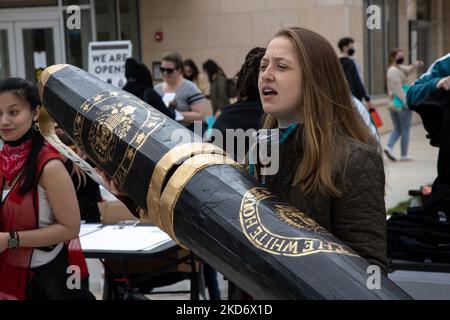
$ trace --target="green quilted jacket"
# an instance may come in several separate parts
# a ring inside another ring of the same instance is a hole
[[[387,249],[385,195],[385,177],[383,160],[380,154],[376,149],[353,140],[350,140],[351,155],[348,162],[346,172],[347,182],[343,188],[344,192],[342,198],[334,198],[330,196],[321,194],[304,195],[293,184],[294,174],[302,155],[302,150],[296,150],[294,143],[293,134],[280,147],[280,165],[278,174],[265,177],[265,186],[280,196],[282,200],[294,206],[314,220],[372,264],[380,266],[383,271],[387,273]]]

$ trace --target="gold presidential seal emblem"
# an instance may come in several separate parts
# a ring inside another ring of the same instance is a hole
[[[105,163],[112,161],[116,146],[119,139],[124,139],[129,131],[136,118],[135,112],[137,108],[130,105],[126,105],[122,102],[115,104],[102,105],[97,113],[97,121],[92,126],[89,133],[89,143],[93,146],[93,150],[100,162]]]
[[[122,186],[134,162],[137,152],[144,144],[149,136],[165,124],[165,118],[159,113],[151,109],[142,101],[131,95],[121,92],[108,91],[98,94],[85,102],[81,107],[74,120],[74,136],[78,145],[91,152],[96,161],[103,166],[113,166],[113,178]]]
[[[341,244],[325,240],[326,236],[331,236],[330,233],[300,211],[292,207],[281,203],[269,204],[275,207],[276,218],[272,215],[263,218],[260,214],[261,206],[264,206],[264,201],[277,197],[268,190],[268,189],[257,187],[246,192],[242,200],[240,210],[240,221],[242,230],[249,241],[256,247],[264,251],[272,254],[295,257],[298,256],[305,256],[322,252],[350,255],[357,255],[345,246]],[[302,232],[301,237],[297,234],[288,234],[290,229],[277,228],[277,232],[272,230],[266,225],[273,224],[274,217],[286,224],[292,226]],[[268,220],[272,220],[270,224]]]

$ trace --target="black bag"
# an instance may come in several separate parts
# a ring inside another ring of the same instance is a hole
[[[421,116],[425,128],[428,134],[427,136],[430,140],[430,145],[440,148],[438,159],[438,176],[434,184],[433,189],[438,184],[446,185],[450,186],[450,139],[447,138],[450,136],[450,92],[449,92],[442,89],[435,92],[425,99],[417,104],[409,107]]]
[[[68,251],[65,245],[61,250],[61,251],[51,262],[39,267],[31,269],[32,275],[31,280],[27,287],[27,299],[40,301],[45,300],[96,300],[95,296],[90,292],[86,286],[87,283],[81,283],[81,288],[77,289],[69,289],[67,285],[67,280],[69,275],[67,272],[69,266],[68,259]]]
[[[440,90],[427,97],[425,100],[421,101],[415,105],[410,106],[410,109],[418,113],[422,120],[424,127],[428,134],[427,136],[430,140],[430,144],[435,147],[440,147],[443,139],[443,130],[444,126],[448,126],[449,124],[445,122],[446,118],[444,115],[445,111],[450,109],[450,93],[444,90]]]
[[[437,262],[446,263],[450,262],[450,214],[440,211],[434,215],[430,215],[424,208],[409,209],[408,214],[397,215],[390,218],[387,223],[388,253],[389,258],[408,260],[423,262]]]

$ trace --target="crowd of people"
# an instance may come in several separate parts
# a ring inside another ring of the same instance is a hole
[[[196,121],[204,123],[209,114],[207,100],[211,102],[215,128],[221,132],[231,129],[265,129],[278,133],[280,152],[280,166],[277,174],[266,174],[260,158],[248,163],[246,170],[260,183],[328,230],[370,263],[378,266],[386,273],[388,269],[386,246],[385,172],[378,133],[368,110],[376,109],[364,86],[358,65],[353,57],[356,51],[354,39],[344,37],[338,45],[342,57],[323,36],[303,28],[293,27],[280,30],[264,48],[257,47],[248,52],[234,82],[235,87],[218,63],[210,59],[204,62],[201,73],[192,59],[184,60],[179,53],[173,52],[162,56],[160,70],[163,81],[155,85],[150,71],[144,64],[130,58],[126,63],[127,83],[123,89],[135,95],[172,119],[191,129]],[[2,205],[0,209],[0,299],[93,299],[85,286],[79,290],[66,290],[66,267],[75,262],[87,276],[86,265],[79,246],[80,215],[91,222],[99,221],[99,215],[92,206],[99,198],[98,189],[43,139],[36,122],[41,104],[36,86],[23,79],[12,78],[0,81],[0,135],[5,144],[0,156],[0,184],[2,188]],[[401,161],[409,161],[408,140],[412,112],[407,107],[427,97],[436,90],[450,91],[450,60],[448,56],[441,59],[411,87],[407,76],[424,64],[420,61],[408,66],[400,49],[391,52],[386,78],[390,104],[389,108],[394,130],[383,152],[395,162],[394,145],[401,136]],[[206,265],[207,286],[211,299],[221,299],[215,271]],[[80,191],[86,188],[85,193],[95,196],[95,201],[84,200],[88,205],[82,206]]]

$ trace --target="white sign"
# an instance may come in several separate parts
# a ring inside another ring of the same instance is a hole
[[[105,81],[121,88],[125,85],[126,81],[125,74],[125,61],[132,56],[132,46],[131,41],[110,41],[106,42],[91,42],[89,45],[89,73],[90,73]]]
[[[34,65],[35,69],[43,69],[47,68],[47,64],[46,53],[45,51],[40,51],[42,52],[34,52],[33,57],[34,55]]]

